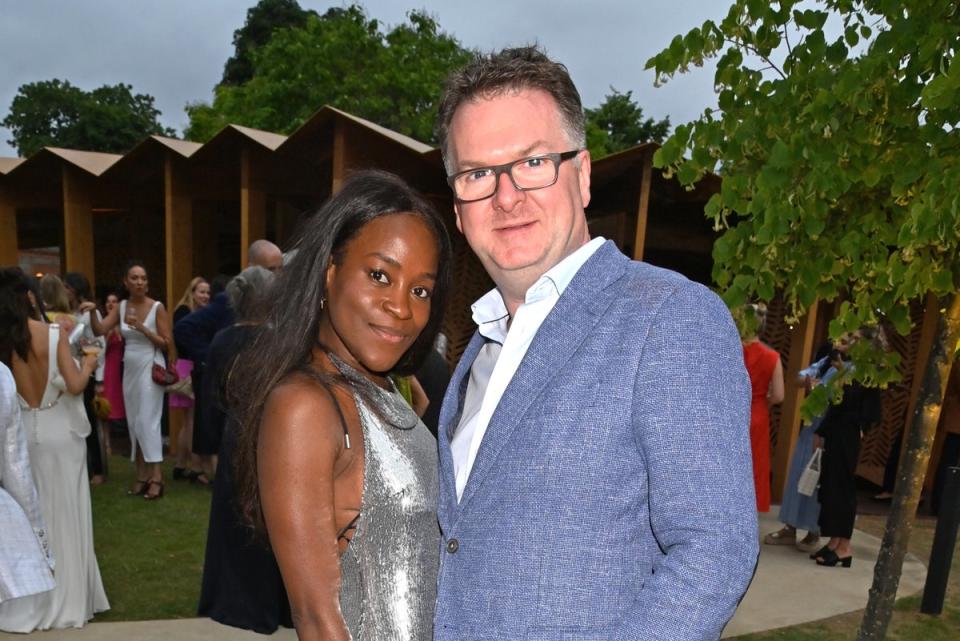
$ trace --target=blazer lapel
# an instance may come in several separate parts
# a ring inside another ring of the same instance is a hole
[[[532,403],[555,378],[582,343],[615,298],[618,289],[610,286],[622,275],[629,260],[608,240],[584,265],[573,279],[539,329],[500,401],[485,433],[458,508],[461,512],[487,476],[499,453]]]
[[[462,414],[464,397],[471,367],[485,341],[479,332],[475,332],[458,362],[444,396],[438,424],[440,503],[438,507],[438,516],[442,530],[447,532],[456,519],[457,505],[455,476],[450,441]]]

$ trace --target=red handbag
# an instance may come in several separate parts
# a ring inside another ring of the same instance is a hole
[[[155,362],[153,362],[151,374],[153,382],[164,387],[171,385],[179,381],[179,376],[174,366],[170,365],[165,365]]]

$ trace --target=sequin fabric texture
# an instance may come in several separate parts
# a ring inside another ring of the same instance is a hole
[[[385,391],[335,357],[330,358],[353,386],[364,438],[364,487],[359,521],[349,546],[341,558],[341,578],[340,605],[347,627],[355,641],[426,641],[431,640],[439,559],[439,529],[436,514],[438,482],[436,441],[396,389]]]

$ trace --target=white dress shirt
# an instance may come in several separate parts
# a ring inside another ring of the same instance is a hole
[[[458,501],[461,499],[484,435],[503,394],[513,377],[538,330],[578,271],[606,240],[597,236],[547,271],[527,290],[524,303],[519,306],[512,322],[499,289],[491,290],[472,305],[473,319],[478,326],[478,331],[487,341],[480,351],[471,367],[461,418],[451,441],[451,449],[454,465]]]

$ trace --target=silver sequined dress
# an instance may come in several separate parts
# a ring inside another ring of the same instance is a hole
[[[431,640],[439,557],[439,529],[436,513],[438,497],[437,447],[434,438],[398,392],[384,390],[333,356],[334,365],[355,385],[354,397],[359,411],[365,446],[363,494],[359,519],[349,546],[341,558],[341,610],[353,639],[357,641],[427,641]],[[371,402],[380,410],[372,409]]]

